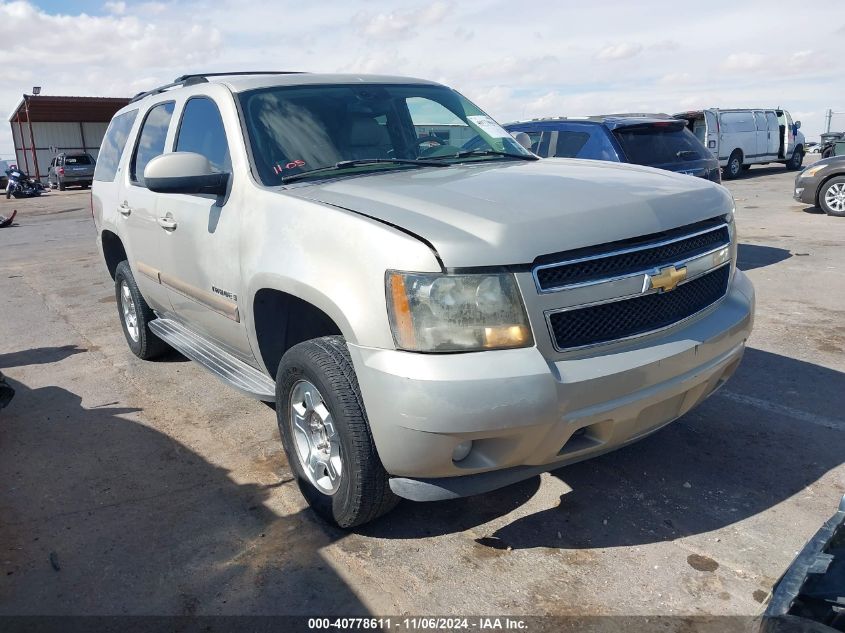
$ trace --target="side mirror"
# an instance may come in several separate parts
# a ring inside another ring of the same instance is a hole
[[[801,121],[799,120],[800,121],[796,121],[795,124],[796,129],[799,129],[801,126]]]
[[[230,174],[215,172],[206,156],[191,152],[173,152],[154,157],[146,166],[143,174],[146,187],[153,192],[164,193],[225,195]]]

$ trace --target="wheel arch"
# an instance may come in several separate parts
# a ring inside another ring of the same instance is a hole
[[[837,172],[839,173],[834,173],[827,176],[820,182],[816,189],[815,194],[815,207],[820,208],[821,193],[824,188],[828,182],[835,178],[840,177],[845,177],[845,172]]]
[[[270,376],[275,376],[280,361],[285,352],[296,344],[322,336],[341,335],[347,340],[354,342],[355,338],[350,326],[338,307],[326,297],[313,292],[302,292],[282,283],[268,283],[266,279],[251,293],[252,331],[256,345],[256,352],[264,368]]]
[[[120,237],[115,233],[106,229],[101,232],[101,240],[103,256],[110,275],[114,280],[117,266],[121,261],[128,260],[127,253]]]

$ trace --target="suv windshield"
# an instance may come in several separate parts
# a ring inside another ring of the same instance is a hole
[[[458,93],[444,86],[428,85],[353,84],[346,85],[284,86],[248,91],[239,96],[258,177],[266,185],[277,185],[296,175],[306,178],[308,172],[314,171],[314,178],[354,173],[417,168],[425,164],[393,162],[389,159],[458,162],[534,157],[481,110]],[[477,134],[484,141],[477,144],[478,153],[460,154],[463,144]],[[341,163],[368,159],[388,159],[368,164]]]
[[[659,123],[653,124],[619,128],[614,130],[614,134],[621,145],[630,162],[647,166],[662,165],[707,158],[707,151],[699,140],[683,125]]]

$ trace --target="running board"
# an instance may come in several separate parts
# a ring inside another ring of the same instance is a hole
[[[275,382],[263,373],[183,326],[175,320],[160,317],[149,322],[150,329],[161,339],[190,359],[198,363],[224,382],[246,395],[267,402],[275,402]]]

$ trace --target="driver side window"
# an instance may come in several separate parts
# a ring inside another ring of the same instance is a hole
[[[215,171],[223,173],[231,173],[231,160],[224,125],[218,107],[209,97],[195,97],[188,100],[184,108],[175,145],[175,151],[193,152],[205,156]]]

